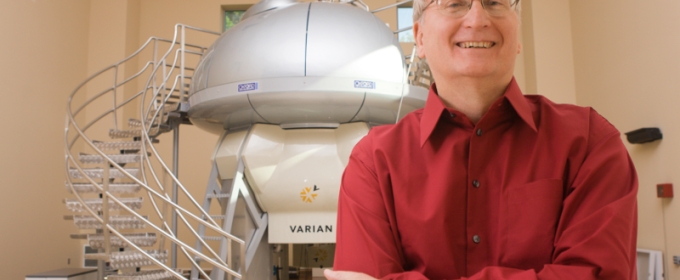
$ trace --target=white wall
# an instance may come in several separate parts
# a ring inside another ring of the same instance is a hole
[[[543,95],[555,102],[575,104],[576,100],[574,80],[574,70],[571,23],[568,0],[522,0],[522,30],[524,38],[523,46],[526,87],[522,89],[525,94],[538,94]]]
[[[672,262],[673,255],[680,255],[680,241],[676,238],[680,233],[680,205],[672,199],[657,198],[655,188],[658,183],[677,183],[680,178],[680,147],[678,143],[680,135],[680,115],[676,107],[680,102],[680,35],[680,18],[680,1],[648,1],[638,4],[613,0],[594,1],[571,1],[571,10],[576,78],[577,101],[579,105],[593,106],[623,133],[643,127],[660,127],[665,138],[659,142],[641,145],[627,145],[638,172],[640,183],[638,198],[639,214],[638,247],[664,251],[666,279],[680,279],[680,270]]]
[[[75,86],[85,78],[87,63],[87,37],[89,17],[89,2],[77,0],[51,1],[15,1],[0,2],[0,80],[3,104],[0,132],[0,187],[4,190],[0,200],[0,269],[3,279],[22,279],[27,274],[69,266],[78,266],[80,249],[77,242],[70,239],[68,235],[76,230],[72,222],[64,221],[61,217],[68,213],[61,200],[68,196],[64,184],[65,175],[64,168],[63,141],[66,99]]]

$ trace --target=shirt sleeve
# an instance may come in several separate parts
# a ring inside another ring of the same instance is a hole
[[[588,141],[586,156],[567,190],[554,242],[555,249],[551,264],[547,264],[538,272],[531,270],[526,271],[502,267],[488,267],[476,274],[464,279],[475,280],[484,279],[511,280],[596,279],[636,279],[637,199],[638,182],[635,169],[617,131],[601,116],[591,110],[591,136]]]
[[[362,272],[377,278],[388,279],[419,280],[427,278],[420,273],[404,270],[404,260],[396,229],[391,228],[393,217],[389,217],[386,208],[394,203],[390,200],[391,195],[380,188],[371,154],[366,151],[365,146],[370,145],[370,134],[356,145],[351,155],[347,166],[343,174],[339,198],[337,224],[337,234],[334,264],[333,270]]]

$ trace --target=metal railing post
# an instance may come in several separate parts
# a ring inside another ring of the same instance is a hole
[[[179,121],[172,120],[173,137],[173,173],[176,178],[178,178],[179,160]],[[172,242],[171,249],[171,267],[176,270],[177,267],[177,244]],[[172,210],[171,216],[171,220],[172,230],[178,239],[177,222],[177,212]],[[178,187],[177,183],[173,179],[172,190],[172,199],[173,203],[178,204]]]

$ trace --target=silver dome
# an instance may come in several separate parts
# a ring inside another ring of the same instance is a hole
[[[407,112],[423,106],[427,89],[408,85],[403,55],[397,38],[385,24],[371,13],[349,4],[316,2],[310,3],[294,3],[278,0],[249,11],[247,17],[222,35],[209,49],[196,69],[190,91],[188,114],[193,123],[202,128],[216,133],[257,123],[279,124],[283,127],[331,127],[350,122],[367,122],[377,124],[393,123]]]

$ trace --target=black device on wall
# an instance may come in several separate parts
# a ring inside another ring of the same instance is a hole
[[[632,144],[639,144],[651,142],[662,139],[662,134],[659,128],[654,127],[650,128],[642,128],[632,131],[625,133],[627,137],[628,142]]]

